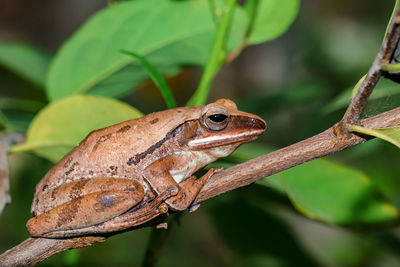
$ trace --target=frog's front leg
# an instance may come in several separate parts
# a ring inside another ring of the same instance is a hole
[[[204,185],[212,175],[221,169],[211,169],[204,175],[198,179],[194,176],[192,176],[178,184],[178,183],[171,174],[170,170],[176,170],[180,168],[184,168],[187,161],[185,156],[173,154],[158,160],[148,166],[145,171],[145,177],[154,189],[160,194],[172,186],[178,189],[177,195],[169,198],[165,201],[168,205],[168,206],[174,210],[184,210],[188,208]],[[180,178],[180,175],[176,176]]]
[[[217,172],[221,171],[223,169],[210,169],[208,172],[198,179],[194,175],[189,178],[182,183],[181,188],[176,196],[170,197],[172,198],[167,199],[166,203],[173,209],[178,210],[184,210],[188,208],[194,200],[203,186],[208,181],[211,176]]]
[[[68,236],[67,232],[71,230],[89,227],[109,220],[127,211],[142,201],[144,197],[144,190],[141,184],[134,180],[118,178],[89,178],[64,184],[48,192],[47,198],[41,198],[40,202],[48,200],[50,209],[41,212],[39,208],[39,214],[27,222],[27,229],[32,236]]]

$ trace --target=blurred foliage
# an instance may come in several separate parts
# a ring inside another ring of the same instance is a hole
[[[80,143],[91,131],[134,118],[142,117],[142,113],[130,106],[119,101],[107,98],[84,95],[75,95],[50,104],[43,109],[39,113],[32,122],[26,135],[26,141],[22,144],[16,145],[11,148],[11,152],[32,151],[54,163],[58,161],[67,153]]]
[[[139,84],[146,78],[144,68],[135,68],[138,64],[135,59],[120,52],[121,49],[132,51],[142,56],[146,56],[155,66],[162,66],[161,73],[168,71],[170,75],[176,73],[175,69],[184,64],[189,65],[203,65],[215,34],[215,26],[211,18],[210,10],[206,1],[180,1],[149,0],[145,1],[129,1],[112,5],[99,12],[89,19],[60,49],[51,65],[47,79],[47,94],[51,101],[59,99],[75,93],[85,93],[100,94],[108,96],[117,96],[123,94]],[[236,14],[232,33],[229,39],[228,47],[236,47],[244,35],[248,19],[243,11],[238,8]],[[113,78],[113,82],[108,81]]]
[[[210,165],[229,167],[318,133],[339,120],[351,98],[354,86],[366,72],[379,47],[393,3],[370,1],[340,1],[248,0],[240,4],[223,0],[138,0],[134,1],[112,1],[102,9],[87,17],[71,36],[59,44],[55,55],[25,41],[8,41],[0,35],[0,80],[2,85],[0,104],[0,127],[26,133],[26,142],[13,147],[11,152],[30,152],[10,155],[12,203],[0,217],[1,237],[2,252],[28,237],[25,226],[35,185],[54,163],[83,139],[90,131],[132,118],[157,110],[161,95],[154,87],[144,84],[150,76],[172,106],[174,102],[184,103],[193,95],[198,95],[197,102],[202,104],[213,86],[222,88],[210,91],[210,99],[222,96],[234,99],[240,109],[256,113],[266,119],[270,128],[258,143],[242,146],[231,156]],[[398,220],[400,204],[399,153],[397,148],[379,140],[374,140],[323,159],[314,160],[203,203],[199,211],[189,215],[173,214],[169,220],[172,225],[158,255],[158,266],[382,266],[400,266]],[[117,235],[91,247],[62,253],[45,260],[40,266],[66,266],[99,265],[138,266],[145,261],[147,247],[152,248],[160,230],[146,228]],[[368,117],[400,105],[399,84],[387,79],[380,79],[363,116]],[[189,76],[188,65],[212,70],[199,79],[205,81],[205,90],[189,90],[197,87],[198,76]],[[366,133],[399,143],[398,128]],[[279,39],[268,43],[284,33],[293,22],[291,29]],[[222,68],[222,62],[232,63]],[[166,85],[162,76],[169,78]]]
[[[18,42],[10,42],[0,41],[0,64],[14,72],[41,88],[44,88],[45,79],[48,69],[51,58],[47,53],[36,47],[34,47],[26,43]]]

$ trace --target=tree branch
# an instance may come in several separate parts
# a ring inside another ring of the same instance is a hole
[[[0,256],[0,266],[32,266],[39,262],[44,260],[53,255],[69,249],[78,248],[89,246],[97,242],[101,242],[105,240],[105,237],[95,236],[89,236],[87,237],[78,237],[67,239],[56,239],[34,238],[29,238],[24,241],[15,247],[7,251]]]

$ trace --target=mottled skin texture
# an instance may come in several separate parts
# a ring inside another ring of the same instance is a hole
[[[31,210],[35,217],[27,222],[27,227],[32,236],[62,237],[94,233],[101,233],[122,230],[147,221],[170,209],[183,210],[189,207],[201,188],[215,170],[211,170],[199,179],[191,175],[199,169],[221,157],[229,156],[240,144],[255,140],[266,128],[265,122],[255,115],[239,111],[231,100],[222,99],[206,106],[178,108],[150,114],[141,118],[124,122],[93,132],[49,171],[37,186]],[[221,122],[214,118],[215,114],[225,119]]]

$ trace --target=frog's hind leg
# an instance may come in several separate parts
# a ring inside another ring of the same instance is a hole
[[[142,224],[168,211],[168,205],[164,203],[166,199],[177,194],[177,187],[169,187],[167,190],[158,196],[151,202],[144,206],[135,208],[133,211],[129,211],[121,215],[96,225],[91,226],[77,229],[72,229],[67,231],[57,232],[53,232],[43,235],[45,237],[51,237],[55,238],[75,236],[110,232],[119,231],[135,226]]]
[[[27,228],[30,234],[35,237],[57,237],[68,236],[69,230],[84,228],[102,223],[128,211],[143,201],[144,195],[144,190],[141,184],[134,180],[119,178],[92,178],[84,180],[85,184],[80,181],[76,181],[60,186],[48,194],[49,201],[52,205],[47,206],[36,216],[27,222]],[[50,202],[53,198],[60,202],[54,203]],[[76,191],[80,188],[80,193]]]

